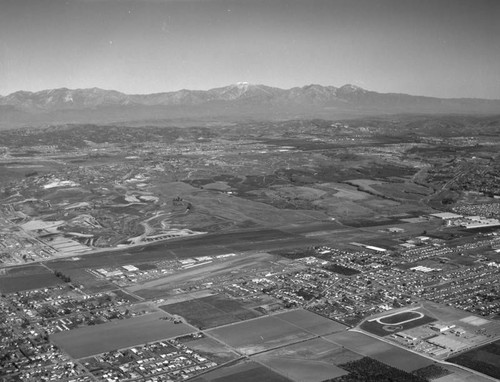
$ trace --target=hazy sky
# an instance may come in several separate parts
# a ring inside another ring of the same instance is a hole
[[[444,97],[467,97],[500,98],[500,0],[264,0],[0,0],[0,94],[4,95],[19,90],[34,91],[57,87],[79,88],[98,87],[132,93],[145,93],[189,89],[208,89],[242,81],[286,88],[314,83],[337,86],[349,83],[380,92],[397,92]]]

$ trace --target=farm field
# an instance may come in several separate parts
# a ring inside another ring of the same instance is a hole
[[[307,341],[268,351],[251,357],[255,360],[275,370],[297,382],[304,381],[316,382],[328,380],[348,373],[336,365],[363,358],[362,356],[340,346],[331,343],[321,338],[316,338]]]
[[[500,341],[496,341],[450,358],[447,361],[478,371],[494,378],[500,379]]]
[[[290,382],[291,380],[255,362],[244,362],[235,365],[226,367],[209,372],[192,380],[192,382],[254,382],[258,381],[267,382]]]
[[[323,335],[346,330],[347,326],[303,309],[295,310],[275,315],[275,317],[297,326],[304,330],[317,335]]]
[[[32,265],[9,269],[8,269],[2,274],[0,274],[0,293],[10,293],[48,287],[63,283],[61,279],[57,278],[54,274],[44,267],[37,265]]]
[[[208,331],[209,334],[226,343],[236,349],[240,352],[248,355],[253,354],[279,346],[293,343],[312,338],[315,336],[296,326],[279,319],[273,316],[268,316],[260,318],[213,329]]]
[[[220,295],[215,295],[187,301],[161,306],[161,309],[171,314],[175,314],[183,317],[191,324],[201,329],[204,329],[246,320],[252,318],[259,317],[261,314],[256,311],[247,309],[240,303],[236,301]]]
[[[190,333],[195,331],[195,329],[185,324],[175,324],[170,321],[159,319],[166,316],[160,312],[133,318],[111,322],[99,325],[84,327],[73,330],[60,332],[53,335],[50,338],[55,344],[63,349],[74,358],[82,358],[117,349],[124,348],[141,344],[179,336]]]
[[[458,367],[450,364],[449,364],[444,367],[451,373],[449,374],[432,380],[432,382],[491,382],[491,377],[483,376],[477,373],[464,369]]]
[[[350,331],[348,332],[343,332],[330,335],[323,337],[337,345],[343,346],[352,351],[374,359],[393,367],[409,372],[431,365],[433,361],[426,358],[400,348],[381,341],[359,332]]]

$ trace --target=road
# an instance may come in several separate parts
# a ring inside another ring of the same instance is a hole
[[[474,370],[457,364],[434,358],[426,354],[418,352],[403,346],[395,342],[390,341],[382,337],[377,336],[371,333],[365,331],[359,328],[353,328],[348,330],[350,331],[360,333],[366,335],[375,339],[386,343],[393,346],[398,347],[406,351],[411,352],[420,356],[428,359],[440,364],[445,365],[456,367],[480,377],[489,380],[498,382],[498,379],[489,376]],[[489,341],[494,342],[495,340]]]

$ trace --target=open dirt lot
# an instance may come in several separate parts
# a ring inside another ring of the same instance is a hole
[[[348,373],[336,365],[356,360],[362,358],[362,356],[340,346],[338,346],[320,338],[316,338],[307,341],[273,350],[251,357],[255,360],[287,376],[295,381],[306,381],[317,382],[331,379]]]
[[[185,324],[175,324],[170,321],[159,319],[167,315],[160,313],[153,313],[133,318],[116,321],[94,326],[83,327],[69,331],[65,331],[54,334],[50,337],[51,341],[63,349],[74,358],[82,358],[117,349],[124,348],[154,341],[175,337],[193,332],[196,330]]]
[[[202,329],[214,327],[240,321],[242,321],[260,316],[258,312],[253,310],[247,309],[239,302],[220,295],[216,295],[183,302],[176,303],[159,307],[171,314],[175,314],[181,316],[186,319],[189,323]]]
[[[314,337],[314,335],[307,332],[294,325],[288,323],[273,316],[267,316],[210,330],[209,334],[228,344],[240,352],[248,355],[253,354],[276,347],[296,342]]]
[[[192,382],[254,382],[258,381],[267,382],[290,382],[291,380],[255,362],[244,362],[236,365],[229,366],[209,372],[192,380]]]
[[[275,317],[297,326],[302,329],[317,335],[323,335],[343,331],[347,329],[345,325],[321,316],[303,309],[295,310],[275,315]]]
[[[433,363],[433,361],[395,346],[389,344],[378,340],[361,333],[351,331],[347,332],[343,332],[325,336],[325,339],[362,355],[367,356],[391,366],[405,371],[410,372],[429,365]]]

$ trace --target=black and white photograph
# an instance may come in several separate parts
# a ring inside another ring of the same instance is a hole
[[[500,382],[500,0],[0,0],[0,382]]]

